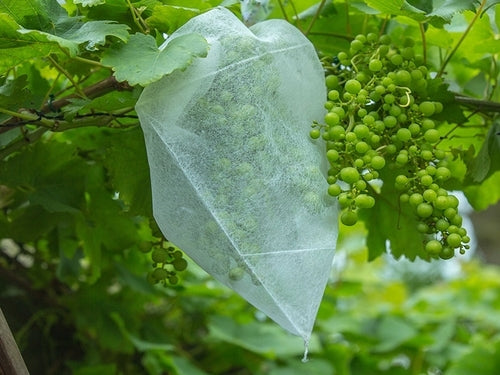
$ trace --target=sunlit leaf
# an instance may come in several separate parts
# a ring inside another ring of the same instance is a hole
[[[103,56],[102,63],[112,67],[118,81],[127,81],[131,85],[147,85],[176,70],[183,70],[193,62],[196,57],[205,57],[208,50],[208,45],[205,39],[201,35],[193,33],[180,36],[170,41],[164,49],[160,50],[157,46],[154,38],[148,35],[140,34],[132,35],[127,44],[117,44],[107,51]]]

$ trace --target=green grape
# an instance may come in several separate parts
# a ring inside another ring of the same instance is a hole
[[[459,234],[455,233],[451,233],[446,239],[447,244],[451,247],[454,248],[456,248],[460,246],[462,242],[462,238]]]
[[[169,253],[166,249],[159,247],[157,247],[153,250],[152,255],[152,259],[154,263],[158,263],[161,264],[166,263],[170,258]]]
[[[438,130],[434,129],[429,129],[425,131],[424,136],[425,140],[430,143],[433,144],[440,140],[440,135]]]
[[[309,134],[312,139],[318,139],[321,135],[321,133],[319,129],[312,129]]]
[[[454,249],[453,249],[448,246],[444,246],[439,256],[440,258],[445,260],[450,259],[455,255],[454,253]]]
[[[345,84],[345,89],[348,93],[352,94],[356,94],[360,91],[362,87],[360,82],[354,79],[350,79],[352,80],[348,80]]]
[[[357,169],[352,167],[345,167],[340,171],[340,175],[341,179],[347,183],[352,184],[359,180],[360,176],[360,175]]]
[[[422,114],[427,117],[428,117],[432,116],[435,112],[436,108],[434,103],[429,101],[424,101],[419,104],[419,109]]]
[[[174,275],[170,275],[168,278],[169,283],[173,285],[176,285],[177,284],[179,280],[178,276]]]
[[[375,200],[373,197],[366,194],[359,194],[355,199],[355,203],[357,207],[362,208],[372,208],[375,204]]]
[[[385,164],[386,163],[384,158],[381,156],[377,156],[379,155],[375,156],[371,159],[371,165],[373,169],[379,170],[383,168],[384,168]]]
[[[416,208],[416,212],[418,216],[422,218],[426,218],[431,216],[433,212],[433,208],[430,204],[426,203],[420,203]]]
[[[325,116],[324,121],[325,119],[326,124],[331,126],[336,125],[340,123],[340,118],[337,113],[332,112],[328,112]]]
[[[335,197],[341,194],[342,190],[340,186],[337,184],[330,184],[328,190],[328,194]]]
[[[454,254],[454,249],[464,252],[469,245],[464,245],[468,239],[462,225],[462,218],[457,212],[458,200],[439,185],[452,177],[447,160],[453,160],[454,155],[435,146],[441,142],[440,121],[429,118],[443,110],[443,105],[431,97],[429,69],[421,64],[421,59],[415,53],[413,40],[406,37],[403,45],[391,45],[391,40],[386,34],[379,37],[374,33],[367,35],[358,35],[351,43],[349,51],[338,52],[338,62],[326,59],[327,69],[331,74],[326,77],[327,94],[325,100],[326,113],[323,124],[313,124],[311,138],[324,140],[326,157],[330,164],[327,177],[329,195],[336,197],[343,210],[340,219],[346,225],[353,225],[357,222],[359,210],[372,208],[376,203],[377,196],[367,183],[379,177],[379,173],[388,165],[393,181],[385,181],[388,177],[381,173],[384,186],[393,186],[400,193],[398,198],[401,204],[409,203],[417,219],[414,229],[422,234],[424,248],[429,255],[446,259]]]
[[[337,150],[331,149],[327,151],[327,157],[330,162],[334,162],[338,160],[340,156]]]
[[[444,231],[448,229],[449,225],[448,221],[444,219],[440,219],[436,221],[435,225],[436,229],[440,231]]]
[[[370,71],[377,72],[381,70],[383,66],[382,62],[380,60],[376,59],[369,61],[369,66],[368,66]]]
[[[442,249],[442,245],[440,241],[436,240],[429,240],[425,245],[425,251],[431,255],[438,255],[441,253]]]
[[[244,276],[245,272],[243,268],[241,267],[235,267],[231,269],[230,268],[228,275],[229,279],[233,281],[237,281],[241,280]]]
[[[337,76],[335,75],[328,75],[325,80],[327,88],[330,89],[335,89],[339,88],[339,80]]]
[[[153,280],[157,281],[156,282],[167,279],[170,274],[166,269],[161,268],[157,268],[153,270],[152,275]]]
[[[356,212],[351,210],[346,210],[348,211],[343,212],[340,219],[343,224],[347,226],[351,226],[357,223],[358,217]]]
[[[184,258],[177,258],[173,260],[172,264],[173,266],[176,271],[184,271],[187,267],[188,263],[187,262]]]
[[[407,128],[399,128],[396,134],[399,141],[404,142],[405,142],[411,139],[412,135],[410,130]]]

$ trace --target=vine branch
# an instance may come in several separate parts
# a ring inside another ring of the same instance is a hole
[[[3,313],[0,307],[0,373],[8,375],[30,375],[17,345]]]

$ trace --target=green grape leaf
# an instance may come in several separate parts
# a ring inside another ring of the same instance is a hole
[[[47,45],[52,43],[68,50],[71,56],[77,55],[79,51],[79,45],[85,43],[88,50],[96,50],[97,46],[105,44],[107,36],[113,36],[123,41],[128,40],[128,26],[105,20],[84,22],[80,16],[70,17],[62,6],[55,0],[50,0],[42,2],[36,0],[13,2],[5,0],[0,2],[0,13],[4,13],[3,18],[8,15],[11,19],[7,26],[3,25],[0,29],[0,36],[7,33],[8,47],[26,46],[27,42]],[[15,28],[17,34],[13,34],[13,21],[21,26]],[[23,8],[19,9],[21,3]]]
[[[112,21],[92,21],[82,22],[76,17],[66,17],[62,20],[57,20],[59,27],[51,32],[29,29],[22,29],[18,31],[23,34],[28,34],[30,33],[38,35],[43,39],[44,38],[48,41],[57,43],[62,47],[68,50],[72,57],[78,55],[80,44],[86,43],[86,49],[90,51],[96,50],[101,46],[105,44],[107,36],[113,36],[123,41],[127,40],[129,36],[128,32],[129,26],[115,23]]]
[[[176,70],[183,70],[193,62],[196,57],[206,57],[208,50],[208,43],[201,35],[194,33],[183,35],[172,40],[167,44],[165,48],[160,50],[157,46],[155,40],[152,36],[138,33],[131,36],[128,43],[118,43],[106,52],[103,57],[102,63],[112,67],[115,73],[114,74],[118,81],[127,81],[131,85],[140,85],[144,86],[158,80],[165,75],[169,74]]]
[[[480,2],[477,0],[444,0],[434,2],[434,7],[433,11],[428,14],[429,17],[434,18],[440,19],[441,22],[449,23],[454,15],[462,12],[468,10],[475,11],[476,7]]]
[[[394,15],[402,15],[410,17],[417,20],[423,20],[425,17],[425,12],[413,6],[405,0],[365,0],[365,3],[369,6],[381,12],[382,13]]]
[[[469,175],[473,183],[479,183],[483,181],[494,173],[500,170],[500,121],[498,120],[491,126],[483,144],[476,157],[470,164],[468,169]]]
[[[497,171],[484,180],[481,184],[477,185],[472,185],[466,186],[463,190],[469,202],[475,210],[481,210],[485,209],[491,205],[496,204],[500,199],[500,171]]]
[[[43,42],[33,35],[22,35],[17,31],[20,27],[8,14],[0,13],[0,44],[0,75],[14,67],[35,58],[41,57],[45,57],[53,53],[60,52],[59,48],[55,44]]]
[[[367,240],[367,244],[369,255],[369,260],[373,260],[382,254],[387,251],[387,244],[392,255],[397,259],[404,256],[410,260],[415,260],[417,256],[423,259],[429,259],[423,247],[423,235],[417,231],[417,218],[409,204],[399,204],[399,193],[394,189],[393,182],[396,175],[394,171],[389,172],[384,170],[380,177],[384,182],[380,195],[376,197],[376,202],[374,207],[370,209],[365,209],[360,211],[360,219],[363,220],[368,231]]]
[[[152,17],[147,18],[146,22],[150,27],[169,34],[173,32],[193,17],[201,13],[201,9],[199,9],[168,5],[158,5],[153,8]]]

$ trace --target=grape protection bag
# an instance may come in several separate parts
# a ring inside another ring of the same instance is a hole
[[[151,173],[154,216],[164,235],[219,281],[233,289],[288,331],[309,340],[316,315],[330,271],[337,234],[337,211],[335,205],[324,192],[328,189],[322,170],[327,166],[320,149],[308,136],[311,122],[325,117],[323,105],[325,94],[324,74],[312,44],[293,26],[282,20],[269,20],[248,28],[227,9],[217,8],[192,19],[170,36],[164,45],[181,35],[195,32],[205,37],[210,47],[206,58],[195,60],[185,71],[177,71],[146,87],[141,95],[136,107],[144,134]]]

